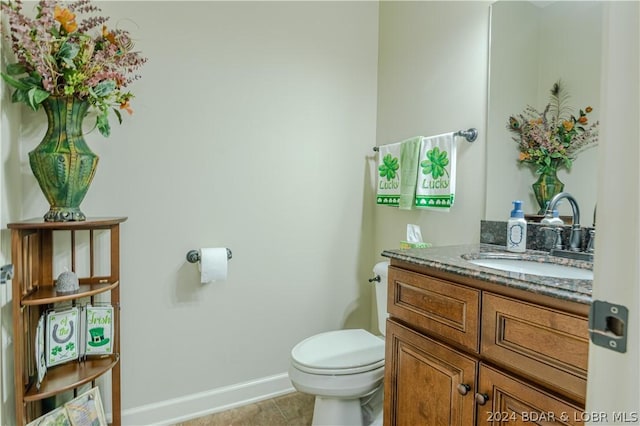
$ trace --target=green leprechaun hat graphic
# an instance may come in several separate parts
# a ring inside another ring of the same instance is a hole
[[[104,337],[104,327],[97,327],[89,330],[91,340],[87,343],[91,346],[96,347],[103,346],[109,343],[109,338]]]

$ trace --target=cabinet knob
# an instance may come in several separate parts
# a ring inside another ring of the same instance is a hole
[[[468,393],[471,389],[470,385],[466,384],[459,384],[457,387],[457,389],[460,395],[467,395]]]
[[[489,399],[489,395],[488,395],[485,393],[476,393],[475,396],[476,403],[479,405],[485,405]]]

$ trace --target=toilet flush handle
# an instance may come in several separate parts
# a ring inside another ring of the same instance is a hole
[[[380,282],[381,280],[381,279],[380,275],[376,275],[375,277],[371,278],[368,280],[370,283],[375,282]]]

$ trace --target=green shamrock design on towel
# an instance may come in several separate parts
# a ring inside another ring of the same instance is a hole
[[[383,157],[383,164],[379,166],[380,177],[386,177],[388,182],[396,177],[396,173],[399,168],[398,159],[397,157],[394,157],[390,154],[388,154]]]
[[[449,176],[448,172],[446,169],[446,167],[449,163],[448,155],[446,151],[440,151],[438,147],[435,147],[431,150],[427,151],[426,155],[427,159],[421,162],[420,164],[423,169],[423,174],[427,175],[431,174],[434,180],[445,175]]]

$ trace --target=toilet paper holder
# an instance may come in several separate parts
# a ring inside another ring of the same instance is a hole
[[[196,263],[200,261],[200,252],[197,250],[190,250],[186,255],[186,260],[191,263]],[[232,257],[232,253],[230,249],[226,247],[227,255],[227,259],[231,259]]]

